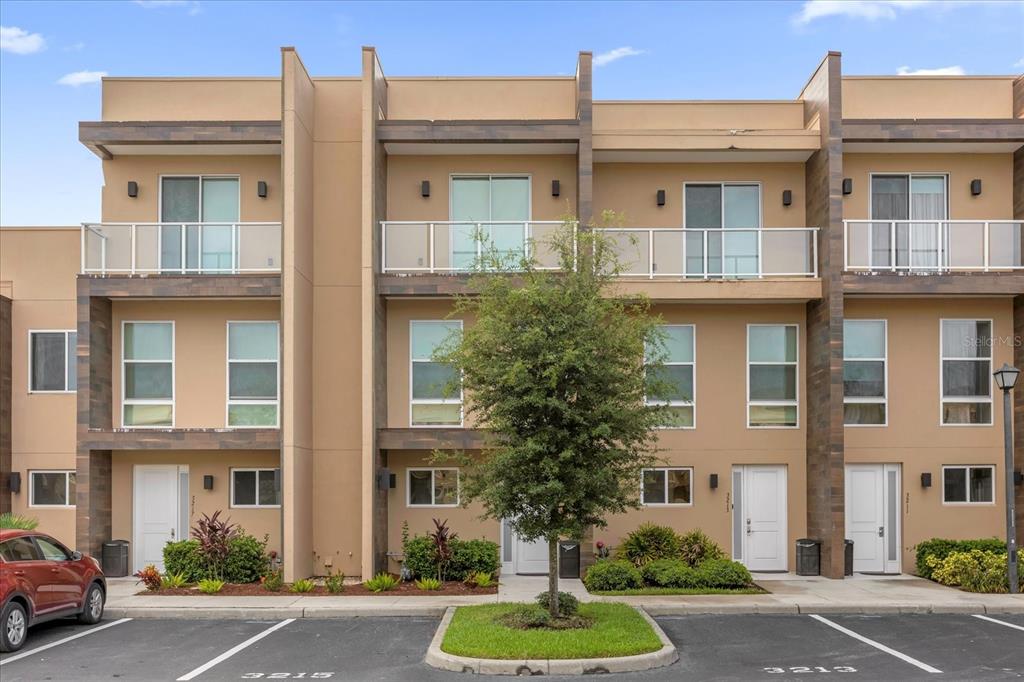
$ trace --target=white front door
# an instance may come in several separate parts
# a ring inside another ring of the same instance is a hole
[[[900,573],[899,505],[899,464],[859,464],[846,466],[845,502],[846,538],[853,541],[853,571],[867,573]]]
[[[501,525],[501,531],[502,545],[501,549],[502,567],[502,572],[506,574],[547,574],[549,566],[547,541],[542,539],[531,542],[526,542],[519,537],[503,519]]]
[[[149,565],[155,565],[162,573],[164,569],[163,550],[166,543],[187,537],[187,526],[188,468],[175,465],[136,465],[134,469],[133,488],[133,540],[132,551],[134,571],[138,571]]]
[[[749,465],[734,467],[733,472],[733,551],[735,559],[742,562],[752,571],[787,571],[788,547],[787,503],[787,471],[784,465]]]

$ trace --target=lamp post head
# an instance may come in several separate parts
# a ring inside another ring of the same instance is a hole
[[[1013,389],[1020,373],[1020,370],[1005,363],[1002,367],[994,373],[995,380],[997,385],[1001,390],[1008,391]]]

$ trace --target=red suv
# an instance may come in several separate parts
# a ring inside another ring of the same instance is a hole
[[[77,616],[80,622],[91,624],[101,621],[105,605],[106,583],[99,563],[93,558],[69,549],[50,536],[32,531],[0,530],[0,637],[0,651],[9,652],[21,649],[26,639],[28,626],[56,618]]]

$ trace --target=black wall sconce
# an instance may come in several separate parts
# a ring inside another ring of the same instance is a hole
[[[1024,471],[1014,471],[1013,477],[1014,479],[1014,484],[1019,486],[1024,484]]]
[[[922,488],[930,488],[932,485],[932,475],[929,471],[921,474],[921,484]]]
[[[844,178],[842,181],[842,195],[848,195],[852,194],[853,188],[853,182],[851,178]]]
[[[268,194],[268,185],[266,181],[259,180],[257,184],[257,193],[259,198],[267,198]]]
[[[782,196],[782,204],[787,207],[792,204],[792,191],[787,189],[783,191]]]
[[[204,490],[213,490],[214,486],[214,475],[203,475],[203,486]]]
[[[127,193],[130,198],[137,198],[138,194],[138,183],[135,181],[129,181],[127,184]]]
[[[658,189],[656,195],[656,201],[658,206],[665,206],[666,202],[666,191],[663,189]]]
[[[430,198],[430,180],[425,180],[421,182],[421,196],[424,198]]]
[[[560,181],[556,179],[557,180],[552,180],[551,187],[551,193],[552,197],[560,197]]]
[[[714,473],[709,475],[709,487],[712,489],[718,489],[719,478],[718,474]]]
[[[378,490],[383,491],[395,486],[392,485],[394,474],[387,468],[382,468],[378,470],[377,477],[377,486]]]
[[[12,472],[9,474],[8,485],[9,489],[11,493],[20,493],[21,487],[21,472]]]
[[[970,190],[972,196],[977,196],[981,195],[982,191],[982,179],[973,179],[970,184]]]

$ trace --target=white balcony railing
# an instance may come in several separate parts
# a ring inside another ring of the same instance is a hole
[[[82,225],[81,236],[82,272],[89,274],[213,274],[276,273],[281,271],[281,224],[257,222],[233,223],[87,223]]]
[[[935,273],[963,271],[1007,271],[1024,269],[1022,257],[1022,238],[1024,221],[947,220],[935,221],[913,221],[845,220],[844,225],[845,270],[871,272]]]

